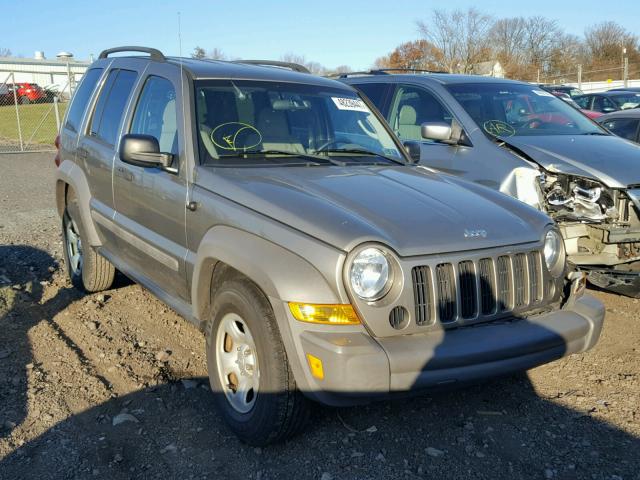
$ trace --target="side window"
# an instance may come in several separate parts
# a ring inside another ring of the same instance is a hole
[[[422,138],[421,133],[421,124],[427,122],[443,122],[451,125],[453,117],[433,95],[427,91],[419,87],[405,85],[401,85],[397,87],[392,103],[389,118],[389,122],[392,128],[401,140],[411,140],[425,142],[432,142]]]
[[[146,81],[138,101],[129,133],[151,135],[158,140],[161,152],[177,155],[178,149],[177,117],[176,110],[176,93],[173,84],[167,79],[151,75]]]
[[[580,108],[585,109],[589,109],[589,108],[591,97],[585,96],[581,96],[583,97],[578,97],[574,98],[575,102],[579,105]]]
[[[353,85],[357,88],[363,92],[374,104],[378,109],[382,111],[384,105],[383,105],[388,87],[386,84],[378,83],[362,83],[364,84]]]
[[[75,93],[71,106],[67,115],[65,126],[74,132],[78,132],[83,115],[92,93],[103,71],[103,68],[94,68],[88,70],[85,74]]]
[[[632,119],[620,118],[610,120],[604,123],[603,126],[618,136],[631,140],[636,141],[636,133],[638,129],[638,124],[640,123],[640,119]]]
[[[613,111],[618,110],[618,109],[615,103],[609,99],[605,97],[604,99],[603,97],[603,107],[607,109],[607,111]]]
[[[117,139],[118,129],[121,122],[126,104],[134,85],[137,75],[136,71],[122,70],[117,69],[110,72],[99,96],[94,112],[89,130],[89,134],[102,140],[110,145],[115,145]]]

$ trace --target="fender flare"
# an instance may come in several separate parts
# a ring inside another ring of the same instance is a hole
[[[57,169],[56,174],[56,204],[58,213],[62,218],[66,205],[66,196],[68,188],[72,188],[77,196],[81,219],[88,241],[91,246],[100,246],[102,243],[99,237],[91,216],[90,209],[91,192],[86,178],[82,169],[77,166],[77,164],[69,160],[64,160]]]
[[[235,269],[254,282],[270,299],[315,303],[340,303],[340,299],[319,271],[305,259],[299,255],[255,234],[229,226],[214,226],[203,237],[197,251],[191,287],[192,291],[192,302],[195,318],[202,320],[209,302],[212,275],[216,265],[221,262]]]

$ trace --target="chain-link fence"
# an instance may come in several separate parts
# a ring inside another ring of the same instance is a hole
[[[553,84],[559,85],[563,84],[576,86],[586,93],[593,93],[605,91],[613,88],[628,87],[640,87],[640,64],[632,64],[624,61],[616,65],[605,65],[595,68],[596,67],[585,68],[581,65],[575,65],[568,69],[563,73],[551,75],[539,75],[538,83]]]
[[[74,89],[87,67],[86,63],[57,61],[42,62],[19,59],[1,59],[0,64],[0,153],[43,151],[55,149],[53,143],[60,128],[60,124]]]

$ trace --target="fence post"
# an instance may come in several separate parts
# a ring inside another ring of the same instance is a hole
[[[628,57],[625,56],[624,58],[623,77],[624,88],[628,87]]]
[[[18,104],[17,90],[15,87],[16,82],[15,81],[15,75],[12,71],[11,75],[12,79],[12,83],[14,86],[13,90],[14,102],[16,114],[16,118],[18,131],[20,150],[22,152],[24,152],[24,148],[22,134],[21,124],[19,111]]]
[[[54,95],[53,99],[54,103],[55,120],[56,120],[57,133],[60,133],[60,126],[61,128],[59,109],[59,104],[57,95]]]
[[[577,75],[578,89],[582,90],[582,64],[578,64],[577,67]]]

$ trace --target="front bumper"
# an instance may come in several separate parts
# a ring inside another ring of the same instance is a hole
[[[640,271],[621,270],[604,268],[604,269],[595,267],[592,269],[584,269],[588,274],[587,278],[590,283],[600,288],[619,294],[635,298],[640,298]]]
[[[336,406],[364,403],[397,394],[456,387],[532,368],[574,353],[584,352],[596,344],[602,328],[605,310],[601,302],[587,294],[568,302],[563,309],[529,318],[520,318],[422,334],[416,334],[375,339],[362,331],[349,333],[308,331],[300,333],[301,363],[308,353],[322,360],[325,377],[320,380],[312,376],[308,366],[304,365],[305,381],[299,383],[305,395],[323,403]]]

